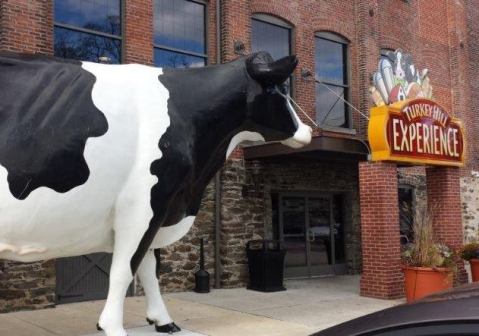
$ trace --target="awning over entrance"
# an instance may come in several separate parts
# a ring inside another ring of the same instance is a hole
[[[333,155],[341,154],[341,158],[348,158],[359,161],[366,160],[369,153],[366,142],[358,139],[324,135],[313,137],[313,138],[310,144],[302,148],[294,149],[278,143],[273,143],[255,146],[244,147],[244,155],[245,159],[250,160],[286,156],[290,156],[310,158],[317,155],[320,151],[323,155],[329,153]]]

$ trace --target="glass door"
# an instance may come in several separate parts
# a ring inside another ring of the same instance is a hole
[[[334,248],[334,241],[331,236],[331,197],[326,195],[324,196],[312,197],[307,199],[308,216],[306,224],[308,228],[308,235],[310,267],[310,276],[314,275],[333,274],[334,272],[331,267],[333,263],[332,260]]]
[[[285,277],[306,277],[346,273],[342,211],[342,196],[331,194],[304,195],[294,194],[280,194],[276,203],[279,225],[279,236],[287,251],[285,262]]]
[[[308,273],[307,250],[306,241],[307,243],[307,233],[305,225],[306,217],[305,209],[306,201],[305,197],[285,196],[280,198],[280,209],[279,214],[281,233],[281,240],[284,244],[283,246],[287,251],[285,258],[285,277],[298,277]]]

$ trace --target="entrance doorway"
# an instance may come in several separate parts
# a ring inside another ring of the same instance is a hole
[[[300,277],[308,277],[341,274],[345,274],[347,270],[344,247],[344,231],[342,206],[343,198],[341,194],[323,193],[315,194],[281,193],[273,196],[273,210],[277,224],[277,235],[287,251],[285,262],[285,277],[291,278]]]

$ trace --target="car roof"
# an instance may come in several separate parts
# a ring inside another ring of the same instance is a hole
[[[475,283],[435,294],[409,304],[405,304],[390,308],[348,321],[317,333],[310,336],[347,336],[362,335],[369,333],[376,332],[393,328],[441,322],[474,322],[479,323],[479,284]]]

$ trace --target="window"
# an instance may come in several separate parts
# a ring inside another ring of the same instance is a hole
[[[318,124],[326,128],[347,128],[351,127],[348,105],[343,101],[348,99],[349,89],[348,83],[347,48],[347,41],[336,35],[329,33],[321,33],[316,35],[315,44],[316,49],[315,58],[315,75],[322,83],[316,83],[316,119]]]
[[[54,8],[54,55],[60,57],[69,58],[88,61],[110,63],[121,63],[121,44],[122,40],[121,33],[121,0],[56,0]]]
[[[387,48],[381,48],[380,51],[380,59],[386,58],[389,59],[388,54],[390,53],[394,53],[395,51],[395,50]]]
[[[154,62],[156,66],[177,68],[198,67],[203,66],[207,63],[206,46],[206,8],[205,3],[197,1],[177,0],[154,0]]]
[[[252,21],[252,52],[265,51],[270,53],[272,57],[276,60],[291,54],[291,27],[279,19],[265,15],[255,15]]]
[[[291,54],[291,27],[285,22],[275,17],[262,14],[255,14],[252,20],[252,52],[267,51],[273,58],[275,60],[282,58]],[[292,81],[288,80],[285,84],[289,86]]]

